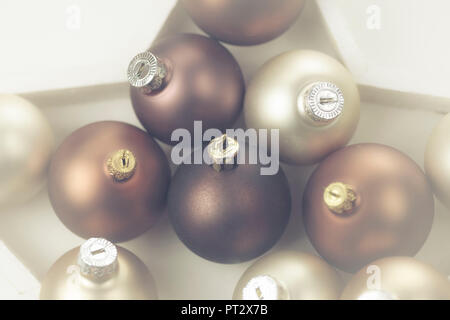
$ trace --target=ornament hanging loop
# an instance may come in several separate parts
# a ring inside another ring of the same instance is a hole
[[[137,54],[131,61],[128,67],[127,77],[131,86],[141,88],[145,94],[150,94],[161,89],[167,79],[168,71],[167,65],[162,60],[152,53],[146,50],[145,52]]]
[[[328,208],[332,211],[337,214],[341,214],[348,213],[354,208],[356,204],[357,196],[353,188],[349,185],[339,182],[334,182],[329,185],[325,190],[323,196],[324,201]]]
[[[212,161],[212,165],[213,169],[219,172],[223,170],[229,170],[235,168],[237,165],[237,157],[239,150],[239,143],[234,139],[224,134],[212,140],[207,147],[207,151],[209,156]]]
[[[137,163],[134,154],[130,151],[126,149],[121,149],[111,154],[106,163],[108,173],[113,177],[115,181],[122,182],[127,180],[132,177],[135,171]]]

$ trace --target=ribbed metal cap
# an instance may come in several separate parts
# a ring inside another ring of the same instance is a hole
[[[98,280],[107,277],[112,274],[113,274],[117,267],[117,249],[115,245],[106,239],[100,238],[90,238],[81,246],[78,258],[78,263],[80,268],[81,274]]]
[[[164,79],[167,75],[167,69],[163,62],[159,58],[149,51],[145,51],[145,52],[137,54],[131,61],[129,65],[127,74],[129,83],[134,87],[143,88],[147,91],[150,92],[158,89],[162,86]]]
[[[263,275],[252,278],[243,289],[242,296],[243,300],[289,300],[289,295],[288,290],[279,282],[274,278],[268,275]]]
[[[238,141],[224,134],[212,140],[211,140],[207,147],[207,152],[209,156],[212,161],[212,166],[216,171],[220,171],[229,169],[234,168],[237,164],[237,157],[239,150],[239,145]]]
[[[328,123],[338,117],[342,113],[344,106],[344,97],[342,91],[334,84],[330,82],[315,82],[305,88],[299,98],[298,104],[302,107],[307,115],[314,121],[321,123]]]

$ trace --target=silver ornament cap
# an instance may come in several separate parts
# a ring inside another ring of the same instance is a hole
[[[147,93],[150,93],[161,88],[165,79],[167,75],[167,69],[164,63],[155,55],[149,51],[145,51],[136,55],[131,61],[128,67],[127,75],[129,83],[134,87],[141,88]]]
[[[78,264],[82,275],[99,280],[103,279],[113,274],[117,267],[117,259],[118,255],[116,246],[108,240],[101,238],[90,238],[81,246],[78,258]]]
[[[207,153],[212,162],[213,169],[219,172],[223,170],[229,170],[233,168],[237,165],[237,157],[239,150],[239,144],[237,140],[224,134],[211,140],[207,147]]]
[[[330,82],[314,82],[305,88],[299,96],[298,104],[304,113],[305,112],[308,117],[315,122],[326,124],[332,121],[340,116],[344,107],[344,95],[338,86]]]
[[[268,275],[263,275],[252,278],[243,289],[242,294],[243,300],[289,300],[289,294],[286,288],[278,281],[274,278]]]

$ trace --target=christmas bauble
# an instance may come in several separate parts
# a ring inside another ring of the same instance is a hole
[[[217,167],[215,162],[211,165],[206,163],[200,164],[183,164],[179,166],[173,178],[170,188],[168,200],[169,216],[175,231],[182,242],[191,250],[198,255],[209,260],[222,263],[236,263],[246,261],[258,257],[271,248],[279,239],[284,231],[290,217],[291,201],[289,187],[287,180],[281,168],[275,175],[261,175],[261,164],[250,164],[247,158],[245,163],[229,166]],[[217,139],[227,139],[230,147],[239,143],[230,137],[222,136],[213,140],[207,147],[214,146]],[[231,153],[227,153],[227,157],[232,157]],[[246,158],[250,152],[245,152]]]
[[[324,54],[318,52],[305,50],[294,50],[282,54],[268,61],[257,73],[251,81],[248,87],[245,102],[244,114],[247,127],[259,129],[279,129],[279,136],[280,160],[291,164],[306,165],[318,162],[328,154],[347,144],[356,129],[359,119],[359,109],[360,101],[357,87],[350,73],[336,60]]]
[[[221,41],[237,45],[254,45],[263,43],[271,40],[279,36],[287,30],[295,21],[301,12],[305,4],[305,0],[223,0],[216,1],[204,0],[181,0],[184,6],[194,21],[202,30]]]
[[[176,144],[178,141],[171,141],[172,132],[179,128],[187,128],[192,133],[195,120],[202,121],[202,125],[205,130],[209,128],[225,129],[231,127],[239,115],[242,108],[245,86],[243,76],[238,63],[225,47],[214,40],[200,35],[188,34],[180,34],[165,38],[157,42],[149,51],[139,54],[131,61],[128,71],[128,78],[131,85],[130,92],[132,103],[137,116],[142,124],[150,134],[168,144]]]
[[[66,253],[53,264],[42,282],[40,296],[40,300],[152,300],[157,299],[157,292],[155,282],[148,269],[142,261],[131,252],[112,243],[102,238],[91,238],[80,247],[75,248]]]
[[[2,170],[0,177],[0,206],[6,206],[28,200],[39,191],[44,184],[47,172],[49,162],[53,148],[54,137],[52,131],[48,122],[38,108],[26,100],[20,97],[12,95],[0,95],[0,148],[1,152],[0,163],[0,167]]]
[[[344,290],[341,299],[350,300],[434,300],[450,299],[450,283],[445,275],[440,273],[430,265],[409,257],[388,257],[373,262],[354,275]]]
[[[431,183],[434,192],[439,200],[442,201],[450,210],[450,139],[449,141],[450,133],[450,113],[442,119],[434,129],[429,139],[426,150],[425,157],[425,172]]]
[[[49,177],[49,196],[55,212],[68,229],[82,237],[104,237],[116,242],[129,240],[139,235],[151,227],[166,208],[166,199],[170,178],[170,172],[167,160],[159,145],[144,131],[125,123],[110,121],[92,123],[77,130],[68,137],[57,150],[51,163]]]
[[[263,257],[250,266],[241,277],[233,293],[233,299],[238,300],[318,300],[339,299],[342,288],[342,281],[338,273],[322,259],[310,254],[291,251],[281,251]]]
[[[434,213],[434,199],[425,176],[417,164],[404,154],[388,146],[377,144],[357,144],[339,150],[327,157],[312,174],[305,189],[303,203],[304,224],[312,244],[321,256],[331,264],[347,272],[355,272],[368,263],[382,257],[395,255],[412,256],[421,248],[431,229]]]

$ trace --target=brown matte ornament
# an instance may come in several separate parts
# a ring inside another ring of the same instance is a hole
[[[102,237],[118,242],[129,240],[141,234],[151,227],[166,209],[166,201],[170,178],[170,172],[167,160],[161,148],[147,133],[134,126],[125,123],[110,121],[92,123],[77,130],[68,137],[57,150],[51,163],[49,175],[49,194],[51,203],[57,215],[67,228],[83,238]]]
[[[176,145],[177,141],[171,141],[171,135],[174,130],[180,128],[186,128],[193,134],[194,121],[201,121],[204,129],[212,128],[225,129],[233,126],[242,109],[245,87],[244,79],[240,68],[237,62],[227,49],[215,40],[200,35],[188,34],[179,34],[159,40],[148,52],[137,55],[130,64],[128,74],[130,85],[130,94],[134,110],[141,123],[151,135],[168,144]]]
[[[221,41],[237,45],[254,45],[263,43],[271,40],[279,36],[287,30],[295,21],[300,14],[305,4],[305,0],[218,0],[214,1],[208,0],[182,0],[183,5],[196,24],[204,31],[213,37]]]
[[[237,284],[233,294],[233,300],[335,300],[339,299],[342,289],[342,280],[336,270],[331,267],[324,261],[318,257],[310,254],[291,251],[281,251],[263,257],[250,266],[241,277]]]
[[[407,156],[395,149],[384,145],[367,143],[354,145],[340,149],[326,158],[312,174],[305,189],[303,200],[303,212],[306,231],[313,245],[321,256],[334,266],[348,272],[355,272],[373,260],[387,256],[412,256],[416,254],[427,238],[431,228],[434,214],[434,199],[426,178],[419,166]]]
[[[114,245],[106,239],[90,239],[80,247],[72,249],[56,261],[50,269],[42,282],[40,296],[40,300],[157,300],[157,293],[155,281],[144,263],[130,251]]]
[[[223,165],[193,164],[183,164],[179,166],[174,176],[169,190],[168,203],[169,216],[175,231],[182,242],[192,251],[203,258],[220,263],[239,263],[258,257],[270,249],[281,237],[288,223],[291,207],[291,200],[288,182],[281,168],[276,175],[260,175],[260,164],[248,164],[248,158],[244,164],[232,165],[225,160]],[[232,148],[237,147],[234,143]]]
[[[445,275],[442,274],[430,265],[409,257],[388,257],[373,262],[366,266],[353,276],[342,293],[341,299],[346,300],[446,300],[450,299],[450,283]]]
[[[297,165],[310,165],[318,162],[332,152],[347,144],[352,137],[359,121],[360,109],[360,98],[357,86],[350,72],[340,63],[331,57],[317,51],[305,50],[292,50],[281,54],[271,59],[262,66],[251,80],[248,86],[245,101],[244,114],[247,127],[258,129],[279,129],[279,147],[280,159],[284,162]]]

